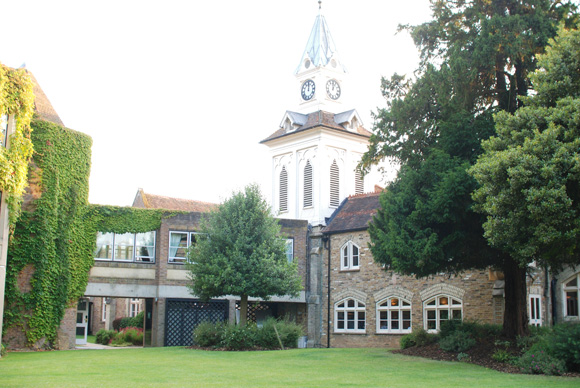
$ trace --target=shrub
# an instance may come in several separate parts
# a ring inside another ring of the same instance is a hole
[[[294,322],[287,320],[281,320],[277,321],[272,318],[270,319],[276,322],[276,328],[284,346],[288,348],[296,348],[298,344],[298,338],[304,335],[304,332],[302,326]]]
[[[521,368],[522,373],[533,374],[560,375],[566,372],[565,362],[554,357],[548,354],[545,350],[541,349],[543,346],[533,346],[532,348],[522,355],[516,363],[517,366]]]
[[[510,361],[512,357],[508,351],[504,349],[497,349],[491,356],[491,358],[498,362],[503,363]]]
[[[228,350],[244,350],[251,349],[256,345],[257,329],[256,324],[248,324],[245,326],[240,326],[233,324],[227,324],[224,333],[221,343],[222,346]]]
[[[444,338],[458,331],[464,332],[470,334],[472,338],[477,338],[498,337],[501,333],[502,329],[501,325],[488,324],[484,324],[474,321],[463,321],[455,319],[456,320],[448,320],[441,323],[439,334],[440,338]]]
[[[400,348],[402,349],[406,349],[412,347],[416,345],[415,338],[413,334],[409,334],[402,336],[400,340]]]
[[[440,338],[439,345],[442,350],[450,352],[464,352],[470,349],[476,344],[476,340],[472,336],[470,333],[462,331],[456,331],[444,338]]]
[[[552,334],[547,336],[546,341],[547,346],[546,349],[549,354],[559,360],[562,360],[567,366],[568,370],[575,371],[580,371],[580,324],[562,324],[554,326]]]
[[[119,330],[121,330],[128,327],[132,327],[132,322],[133,318],[131,317],[123,317],[125,318],[121,318],[119,325]]]
[[[0,356],[3,357],[5,356],[7,352],[6,348],[4,344],[0,344]]]
[[[461,352],[459,354],[458,352],[457,358],[459,362],[468,362],[470,360],[470,356],[468,354]]]
[[[421,347],[421,346],[425,346],[434,343],[437,339],[437,335],[428,333],[423,329],[419,329],[414,332],[414,339],[416,346]]]
[[[118,318],[114,320],[113,320],[112,324],[113,328],[115,331],[119,331],[120,330],[120,326],[121,320],[124,318]]]
[[[102,329],[96,333],[96,343],[106,345],[108,345],[116,334],[116,331],[112,330],[108,330]]]
[[[118,332],[115,336],[111,342],[111,345],[120,346],[138,345],[138,346],[143,344],[143,329],[134,327],[127,327]]]
[[[129,326],[143,329],[144,327],[144,311],[142,311],[134,317],[132,318]]]
[[[277,320],[273,318],[269,318],[264,324],[257,332],[256,342],[257,346],[267,349],[280,349],[280,344],[278,338],[274,329],[275,325],[280,335],[280,331],[277,326]]]
[[[225,324],[221,322],[216,324],[209,322],[202,322],[194,329],[193,334],[193,343],[199,346],[204,347],[216,347],[220,345],[225,331]]]

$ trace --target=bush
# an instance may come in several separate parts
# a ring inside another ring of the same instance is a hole
[[[535,345],[520,357],[516,364],[521,369],[522,373],[533,374],[560,375],[566,372],[565,362],[550,355],[542,348],[544,347]]]
[[[424,329],[420,329],[415,331],[414,336],[414,340],[417,346],[419,347],[428,345],[434,343],[437,339],[437,335],[428,333]]]
[[[446,337],[439,340],[439,345],[442,350],[450,352],[464,352],[470,349],[476,344],[476,340],[472,336],[470,333],[458,330],[450,334]]]
[[[302,327],[295,323],[288,320],[278,320],[272,317],[266,320],[262,327],[257,329],[256,338],[256,346],[267,349],[280,349],[280,344],[278,340],[279,335],[280,340],[285,348],[297,348],[298,338],[304,334]],[[278,336],[276,333],[277,330]]]
[[[512,357],[508,351],[504,349],[497,349],[491,356],[492,359],[498,362],[503,363],[510,361]]]
[[[0,344],[0,356],[3,357],[5,356],[7,352],[6,348],[4,344]]]
[[[401,337],[400,342],[400,348],[402,349],[406,349],[412,347],[416,345],[415,338],[413,334],[408,334]]]
[[[457,331],[464,332],[470,334],[472,338],[477,338],[498,337],[501,333],[502,329],[501,325],[484,324],[474,321],[463,321],[455,319],[456,320],[449,320],[441,322],[441,327],[439,333],[440,338],[445,338]]]
[[[134,327],[127,327],[118,332],[115,336],[111,342],[111,345],[120,346],[124,346],[135,345],[139,346],[143,345],[143,329]]]
[[[120,330],[120,326],[121,320],[124,318],[118,318],[114,320],[113,320],[112,324],[113,328],[115,331],[119,331]]]
[[[116,331],[112,330],[108,330],[102,329],[96,333],[96,343],[106,345],[108,345],[115,336],[116,335]]]
[[[144,311],[142,311],[134,317],[132,318],[129,326],[143,329],[144,327]]]
[[[552,334],[547,336],[546,341],[547,345],[546,349],[549,354],[559,360],[561,360],[565,363],[568,370],[575,371],[580,371],[580,324],[560,324],[555,326],[554,326]]]
[[[133,318],[131,317],[123,317],[125,318],[121,318],[119,325],[119,329],[117,330],[121,330],[128,327],[132,327],[132,322]]]
[[[199,346],[204,347],[216,347],[220,346],[222,340],[224,335],[225,329],[225,324],[221,322],[216,324],[209,322],[202,322],[194,329],[193,334],[193,343]]]
[[[255,324],[248,324],[245,326],[241,326],[233,324],[227,324],[224,333],[221,343],[222,346],[228,350],[245,350],[254,348],[256,344],[257,332],[257,328]]]

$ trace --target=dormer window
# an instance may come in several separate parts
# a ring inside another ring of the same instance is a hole
[[[358,121],[356,117],[353,117],[352,121],[349,124],[349,129],[353,131],[357,130],[359,126],[359,125]]]

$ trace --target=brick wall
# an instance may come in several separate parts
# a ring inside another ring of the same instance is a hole
[[[484,323],[501,323],[499,312],[503,307],[503,298],[492,297],[494,281],[490,279],[488,271],[467,271],[458,275],[442,274],[427,278],[417,279],[413,277],[398,275],[375,264],[368,246],[370,239],[367,231],[331,235],[330,242],[331,251],[330,264],[330,347],[397,347],[401,334],[377,334],[376,317],[376,303],[388,297],[391,292],[409,296],[411,304],[411,321],[413,330],[424,327],[423,302],[440,293],[461,299],[463,303],[463,319],[474,320]],[[334,304],[348,297],[354,297],[365,304],[366,320],[365,331],[361,333],[335,333]],[[340,269],[340,249],[349,240],[360,246],[360,269],[345,271]],[[328,262],[326,262],[323,271],[322,339],[320,344],[326,347],[328,339]]]

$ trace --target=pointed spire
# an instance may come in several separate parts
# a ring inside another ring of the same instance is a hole
[[[321,1],[319,1],[319,13],[315,20],[313,27],[301,60],[295,72],[297,74],[308,59],[314,67],[320,67],[325,66],[330,62],[332,58],[337,56],[337,51],[329,29],[325,19],[321,11]],[[340,67],[346,74],[346,69],[340,63]]]

